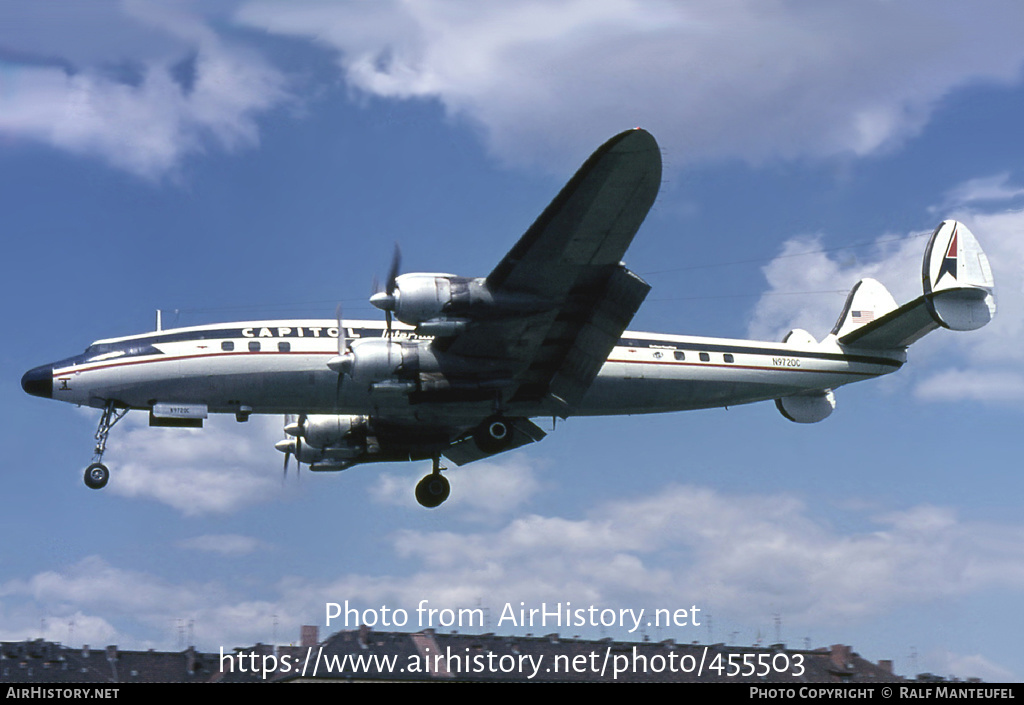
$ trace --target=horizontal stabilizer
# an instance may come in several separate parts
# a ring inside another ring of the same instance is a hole
[[[924,294],[911,302],[857,326],[843,325],[846,311],[834,331],[841,345],[875,350],[904,348],[939,327],[962,331],[973,330],[986,325],[996,313],[993,292],[994,281],[987,258],[974,236],[962,223],[947,219],[934,232],[925,251],[923,278]],[[857,290],[855,286],[847,305],[854,300]]]
[[[875,350],[904,348],[940,326],[931,316],[924,295],[882,317],[839,338],[839,342],[843,345]]]

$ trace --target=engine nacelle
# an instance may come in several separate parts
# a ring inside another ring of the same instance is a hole
[[[452,312],[454,296],[461,293],[468,299],[468,280],[458,278],[449,274],[410,273],[396,277],[392,311],[397,319],[407,324],[414,325],[444,317]],[[466,290],[460,293],[459,289]]]
[[[494,295],[487,286],[486,278],[466,278],[448,274],[410,273],[396,277],[391,293],[379,292],[370,298],[371,303],[382,310],[392,312],[399,321],[416,326],[419,334],[444,337],[457,334],[472,319],[498,318],[510,315],[521,316],[549,309],[552,304],[547,299],[521,293]]]
[[[348,375],[354,383],[362,387],[368,387],[387,382],[407,382],[418,383],[424,375],[435,378],[440,374],[440,363],[434,351],[422,341],[398,341],[386,338],[371,338],[353,341],[351,352],[327,363],[334,369]],[[343,360],[341,364],[335,364],[334,360]]]
[[[387,338],[355,340],[351,345],[352,351],[341,357],[345,363],[336,369],[351,377],[361,387],[375,382],[394,378],[403,361],[402,344]],[[331,361],[328,365],[335,368]]]
[[[823,420],[831,414],[835,407],[835,398],[832,390],[824,390],[817,393],[796,395],[780,398],[775,400],[776,405],[782,415],[793,422],[800,423],[815,423]]]
[[[297,437],[280,441],[274,446],[280,451],[294,455],[299,462],[309,465],[312,470],[342,470],[355,464],[369,460],[380,450],[371,431],[369,417],[358,415],[311,415],[304,418],[301,423],[291,423],[285,426],[286,434]]]
[[[294,438],[285,438],[274,445],[278,450],[291,455],[314,471],[338,471],[360,463],[432,458],[446,448],[453,439],[448,433],[433,431],[411,431],[407,429],[378,428],[370,417],[358,415],[311,415],[302,419],[301,424],[294,421],[285,426],[286,433]]]
[[[364,443],[368,428],[368,417],[359,415],[313,415],[305,419],[300,430],[301,435],[305,443],[319,449],[343,445],[349,441],[355,440]]]

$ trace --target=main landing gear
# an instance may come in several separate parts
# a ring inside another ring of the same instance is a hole
[[[433,459],[433,469],[431,473],[422,478],[416,487],[415,493],[417,501],[426,508],[434,508],[440,505],[450,496],[450,485],[447,479],[439,473],[446,468],[440,467],[440,456],[435,455]]]
[[[93,462],[85,469],[84,478],[85,485],[92,489],[102,489],[107,483],[109,479],[109,470],[101,461],[105,452],[108,435],[114,425],[127,414],[128,408],[116,409],[112,400],[105,405],[95,436],[96,444],[94,451]]]
[[[494,454],[505,450],[513,443],[514,428],[507,418],[498,413],[487,419],[474,430],[472,436],[479,449],[487,454]],[[416,487],[415,493],[417,501],[424,507],[434,508],[446,501],[450,493],[450,485],[447,479],[441,475],[440,456],[436,454],[433,458],[433,471],[421,479]]]

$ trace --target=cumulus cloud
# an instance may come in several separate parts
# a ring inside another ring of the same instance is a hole
[[[989,176],[970,179],[950,189],[946,194],[941,205],[930,208],[930,212],[945,212],[953,208],[961,208],[979,203],[988,203],[1000,201],[1014,200],[1024,196],[1024,187],[1016,186],[1009,183],[1010,179],[1009,171]]]
[[[236,556],[249,554],[267,548],[266,544],[262,541],[253,537],[234,534],[227,534],[223,535],[204,535],[181,541],[177,545],[182,548],[220,554],[226,556]]]
[[[281,489],[280,458],[272,450],[274,442],[282,437],[280,417],[258,416],[246,424],[238,424],[224,416],[213,416],[207,420],[205,429],[148,428],[143,415],[130,414],[114,432],[118,435],[108,454],[109,464],[115,469],[106,491],[126,496],[152,499],[170,506],[189,516],[230,511],[279,496]]]
[[[688,605],[701,595],[703,615],[739,624],[761,624],[770,614],[781,613],[789,626],[850,625],[918,603],[1024,586],[1024,526],[967,521],[946,507],[920,505],[875,516],[861,511],[867,530],[841,530],[817,516],[798,498],[791,495],[751,496],[724,493],[701,487],[672,485],[651,494],[597,507],[584,517],[529,515],[459,534],[442,531],[396,531],[387,543],[399,563],[388,573],[342,572],[332,578],[314,579],[290,576],[262,589],[268,596],[262,600],[215,583],[176,582],[138,571],[120,569],[95,556],[72,566],[0,584],[0,599],[6,607],[18,603],[20,614],[45,614],[59,624],[73,617],[84,624],[100,611],[125,640],[143,640],[185,617],[201,627],[200,641],[215,634],[218,644],[243,644],[266,638],[274,614],[283,625],[319,622],[326,602],[349,601],[356,609],[404,608],[412,615],[422,599],[432,608],[482,608],[490,611],[489,629],[515,633],[516,625],[498,622],[504,603],[535,605],[569,601],[578,606],[645,608]]]
[[[850,258],[848,250],[825,251],[821,235],[797,235],[785,242],[779,255],[762,269],[769,287],[755,305],[748,331],[753,339],[778,340],[793,327],[807,329],[818,341],[830,332],[840,313],[847,294],[859,279],[869,277],[879,280],[888,287],[898,303],[908,302],[921,294],[919,279],[920,263],[930,230],[896,235],[889,233],[879,235],[875,245],[862,257]],[[796,297],[792,292],[805,292]]]
[[[255,52],[222,38],[203,19],[169,3],[120,3],[90,3],[86,11],[79,2],[45,9],[35,6],[5,10],[16,15],[0,32],[5,51],[0,57],[0,134],[10,139],[31,140],[82,155],[98,157],[119,168],[154,179],[177,167],[186,155],[201,153],[212,145],[229,151],[258,143],[256,116],[287,100],[284,76]],[[53,22],[53,15],[67,10],[66,22]]]
[[[920,383],[916,390],[918,396],[926,400],[949,401],[968,399],[979,401],[1017,402],[1024,400],[1024,376],[1007,370],[988,371],[984,370],[945,370],[934,375]]]
[[[502,516],[517,510],[540,489],[540,484],[536,478],[532,467],[522,455],[514,454],[474,463],[463,469],[454,467],[445,473],[458,488],[444,504],[446,511],[454,511],[472,518],[478,518]],[[414,477],[408,473],[394,473],[383,471],[378,474],[371,492],[377,501],[398,506],[411,506],[415,504],[413,488],[419,476]]]
[[[317,44],[334,53],[345,82],[357,95],[438,101],[451,115],[477,126],[491,150],[505,160],[563,169],[612,133],[640,124],[654,131],[675,164],[732,158],[751,162],[871,154],[897,146],[921,131],[936,104],[954,89],[980,82],[1017,82],[1024,55],[1017,31],[1023,10],[1010,0],[976,13],[956,2],[834,3],[813,8],[794,2],[677,3],[666,0],[529,0],[512,4],[390,0],[372,3],[337,3],[309,0],[281,3],[256,0],[230,5],[123,2],[61,3],[62,23],[35,5],[8,9],[0,30],[0,133],[103,159],[116,166],[151,178],[172,171],[186,157],[214,147],[231,150],[257,143],[259,116],[290,99],[286,78],[271,62],[255,30]]]
[[[240,6],[235,19],[245,25],[318,43],[335,52],[346,82],[365,94],[390,98],[437,100],[452,114],[480,126],[492,151],[509,161],[572,162],[609,134],[639,124],[653,130],[675,162],[736,158],[750,161],[869,154],[898,145],[921,130],[937,102],[955,88],[980,81],[1018,81],[1024,52],[1017,33],[1022,9],[1008,1],[980,14],[953,2],[833,3],[810,8],[804,3],[741,0],[725,3],[613,0],[526,1],[513,4],[391,1],[368,4],[337,4],[308,0],[287,5],[256,0]]]
[[[952,217],[964,222],[978,238],[988,256],[994,274],[997,315],[983,330],[966,333],[937,332],[910,351],[916,362],[926,358],[930,364],[916,371],[924,377],[917,383],[916,396],[930,401],[967,399],[998,402],[1016,402],[1024,398],[1024,379],[1019,372],[1024,356],[1024,238],[1024,210],[985,210],[971,205],[950,211]],[[848,260],[843,250],[823,252],[821,236],[796,236],[784,243],[781,253],[762,269],[769,285],[755,306],[749,328],[751,338],[778,339],[790,328],[807,328],[818,340],[831,329],[842,306],[844,293],[863,277],[876,278],[890,289],[898,303],[907,302],[920,295],[920,268],[928,231],[900,234],[880,233],[872,250],[862,258]],[[979,200],[969,195],[979,193],[973,181],[951,190],[969,203]],[[999,179],[1000,192],[1010,198],[1019,190]],[[939,358],[921,353],[934,344],[948,353]],[[817,292],[834,289],[834,293],[813,295],[785,296],[793,292]]]
[[[1000,683],[1013,682],[1018,679],[1013,672],[978,654],[959,654],[947,651],[933,651],[925,654],[925,659],[938,665],[932,672],[938,675],[944,675],[948,674],[961,677],[973,677],[989,683]]]
[[[54,641],[64,641],[67,634],[65,624],[75,621],[75,641],[104,644],[115,643],[128,648],[177,648],[177,626],[191,621],[197,643],[242,645],[267,638],[275,608],[272,604],[246,598],[214,582],[175,582],[144,572],[119,568],[97,556],[90,556],[63,570],[44,571],[26,579],[15,579],[0,584],[0,597],[6,605],[14,605],[20,621],[24,621],[24,615],[39,614],[65,633],[54,637]],[[279,614],[293,619],[298,616],[285,612]],[[38,633],[38,628],[24,630],[34,635]]]

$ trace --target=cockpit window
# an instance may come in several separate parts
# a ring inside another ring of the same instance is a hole
[[[112,343],[96,344],[89,346],[81,357],[81,363],[96,362],[123,357],[130,357],[162,354],[161,351],[151,345],[137,343],[125,342],[123,343]]]

